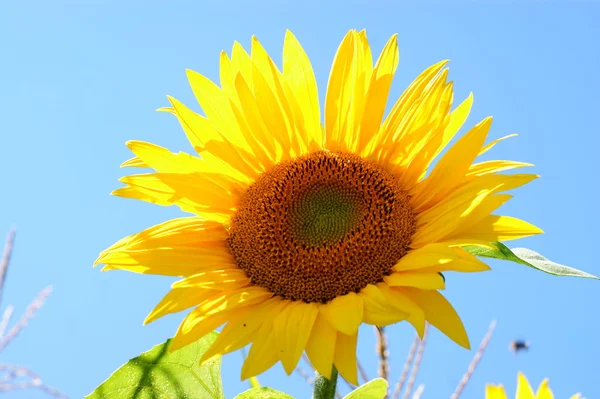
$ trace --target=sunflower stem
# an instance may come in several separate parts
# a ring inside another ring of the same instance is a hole
[[[336,388],[338,376],[338,370],[333,365],[330,379],[325,378],[325,377],[316,371],[313,394],[313,399],[334,399],[336,395]]]

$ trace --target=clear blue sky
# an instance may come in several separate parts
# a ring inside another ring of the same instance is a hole
[[[124,172],[118,165],[131,156],[123,143],[130,139],[148,140],[175,150],[192,151],[173,116],[153,112],[167,103],[167,93],[195,105],[185,75],[186,67],[217,79],[218,55],[236,40],[247,46],[254,33],[279,62],[285,29],[292,29],[310,55],[323,96],[333,54],[348,28],[366,29],[374,50],[379,51],[389,36],[399,32],[401,60],[391,97],[397,97],[414,76],[432,63],[449,57],[458,102],[472,90],[476,98],[469,125],[493,114],[492,138],[516,132],[521,136],[498,145],[490,156],[532,162],[542,178],[515,192],[516,198],[503,208],[505,214],[523,217],[544,229],[547,234],[520,242],[554,260],[600,275],[597,254],[598,113],[600,108],[600,26],[600,3],[593,1],[455,1],[451,6],[442,1],[249,1],[126,1],[0,1],[0,233],[15,224],[19,233],[2,305],[13,303],[19,313],[46,284],[56,289],[44,307],[14,344],[1,354],[0,363],[14,362],[31,366],[49,383],[76,398],[87,394],[123,362],[171,336],[182,316],[178,314],[143,327],[142,320],[169,288],[171,279],[118,272],[103,273],[91,267],[97,253],[121,237],[181,214],[178,210],[109,196]],[[492,262],[493,271],[476,275],[447,275],[447,294],[463,318],[475,348],[493,318],[498,320],[496,335],[462,398],[482,398],[485,382],[503,382],[513,397],[517,370],[523,370],[535,385],[547,375],[558,399],[581,390],[588,398],[600,397],[598,381],[600,281],[552,277],[514,264]],[[426,384],[424,398],[449,398],[473,355],[435,331],[431,335],[417,383]],[[390,329],[393,375],[397,377],[414,331],[402,323]],[[279,365],[261,377],[261,382],[304,398],[310,391],[297,374],[285,379]],[[241,355],[237,353],[224,358],[225,391],[229,399],[248,386],[238,379]],[[365,327],[360,338],[359,355],[373,377],[375,373],[373,330]],[[532,341],[532,351],[515,358],[506,347],[517,336]],[[43,398],[40,392],[12,393],[13,398]]]

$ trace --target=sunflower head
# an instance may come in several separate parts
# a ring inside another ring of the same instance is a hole
[[[422,335],[427,320],[463,347],[470,347],[462,322],[449,302],[438,292],[446,287],[441,271],[474,272],[488,270],[488,266],[461,248],[466,245],[491,246],[490,242],[518,238],[540,233],[540,229],[518,219],[491,214],[511,197],[505,192],[534,180],[537,175],[499,173],[530,164],[503,160],[474,161],[503,138],[484,145],[492,120],[486,117],[446,149],[466,120],[472,104],[471,95],[453,109],[452,83],[447,82],[446,60],[431,66],[417,77],[384,115],[387,99],[399,59],[396,36],[391,37],[374,63],[365,32],[348,31],[333,60],[322,118],[313,69],[302,47],[290,32],[285,35],[282,69],[276,65],[255,37],[249,54],[236,42],[230,55],[220,54],[220,86],[196,72],[187,71],[191,87],[203,111],[200,115],[170,96],[171,107],[160,109],[176,116],[197,154],[175,153],[157,145],[138,141],[127,142],[135,156],[122,166],[150,168],[155,171],[126,176],[114,194],[167,206],[176,205],[192,216],[171,220],[123,239],[101,253],[97,261],[106,268],[182,277],[147,317],[146,322],[193,307],[175,334],[171,350],[187,345],[224,324],[221,333],[203,360],[252,344],[242,370],[243,379],[261,373],[279,361],[290,374],[304,351],[318,372],[328,377],[334,365],[347,380],[356,383],[356,344],[361,323],[383,326],[405,320]]]
[[[554,396],[548,384],[549,380],[546,377],[540,384],[535,394],[525,375],[519,371],[517,382],[517,389],[515,399],[554,399]],[[486,394],[485,399],[508,399],[507,395],[502,385],[492,385],[490,384],[486,386]],[[572,396],[570,399],[578,399],[582,396],[579,393]]]

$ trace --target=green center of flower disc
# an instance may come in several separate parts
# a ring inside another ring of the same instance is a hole
[[[254,284],[261,286],[286,299],[325,303],[337,297],[353,292],[358,292],[369,284],[381,282],[398,260],[407,253],[411,238],[415,230],[414,214],[408,203],[409,197],[393,174],[381,166],[352,154],[321,151],[279,163],[258,178],[243,195],[231,220],[228,245],[237,265],[248,274]]]
[[[309,245],[323,245],[341,240],[360,223],[361,209],[362,202],[357,192],[349,188],[332,185],[321,186],[316,185],[300,195],[298,200],[292,204],[290,215],[290,226],[294,236],[297,240]]]

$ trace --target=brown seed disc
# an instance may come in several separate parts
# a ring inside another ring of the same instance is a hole
[[[258,178],[243,195],[231,221],[228,245],[237,265],[246,272],[254,284],[261,286],[286,299],[323,303],[351,292],[358,292],[367,285],[381,282],[398,260],[406,254],[415,228],[415,217],[408,204],[408,195],[402,188],[394,175],[374,162],[365,160],[354,154],[320,151],[288,161],[281,162]]]

